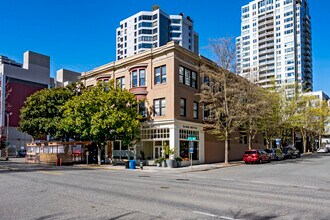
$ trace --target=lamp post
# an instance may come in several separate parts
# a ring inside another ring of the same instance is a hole
[[[12,112],[8,113],[6,113],[7,124],[6,127],[6,160],[8,160],[8,153],[9,137],[9,116],[12,115]]]

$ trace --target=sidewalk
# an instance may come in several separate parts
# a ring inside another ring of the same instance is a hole
[[[144,166],[142,171],[137,165],[136,169],[132,170],[130,169],[126,169],[125,166],[102,165],[101,166],[97,165],[88,165],[84,164],[74,165],[74,167],[81,168],[97,169],[118,170],[124,170],[134,172],[134,171],[145,172],[173,173],[185,173],[192,172],[205,171],[217,169],[243,165],[243,161],[238,161],[234,162],[230,162],[229,164],[225,165],[224,163],[204,164],[185,167],[175,168],[160,167],[154,166]]]

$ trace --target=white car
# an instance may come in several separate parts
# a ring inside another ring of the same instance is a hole
[[[329,152],[330,150],[330,144],[326,144],[325,147],[326,148],[327,148]]]
[[[320,148],[316,151],[319,153],[328,153],[329,152],[328,148],[324,147],[325,148]]]

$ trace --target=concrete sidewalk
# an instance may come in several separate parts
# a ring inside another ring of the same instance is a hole
[[[153,166],[144,166],[142,171],[137,165],[135,169],[126,169],[125,166],[102,165],[101,166],[97,165],[86,165],[84,164],[74,165],[74,167],[81,168],[99,169],[118,170],[123,170],[131,172],[135,172],[137,171],[142,172],[146,172],[173,173],[181,173],[192,172],[205,171],[217,169],[230,167],[244,165],[243,161],[238,161],[234,162],[231,162],[227,165],[223,163],[206,164],[196,165],[186,167],[174,168],[161,167]]]

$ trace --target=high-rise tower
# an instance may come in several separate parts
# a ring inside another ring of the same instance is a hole
[[[285,88],[287,95],[292,96],[295,91],[294,83],[299,86],[298,92],[311,91],[313,88],[312,54],[311,31],[311,19],[307,0],[255,0],[242,7],[241,26],[241,35],[236,39],[237,55],[237,73],[242,76],[247,78],[263,87],[271,87],[274,83],[278,87]]]
[[[152,11],[142,11],[120,22],[120,26],[116,30],[116,59],[118,60],[138,53],[149,49],[162,46],[166,44],[170,41],[174,41],[185,48],[198,54],[199,50],[198,38],[198,34],[194,32],[192,19],[189,16],[185,17],[182,13],[178,15],[168,15],[157,6],[154,6]]]

